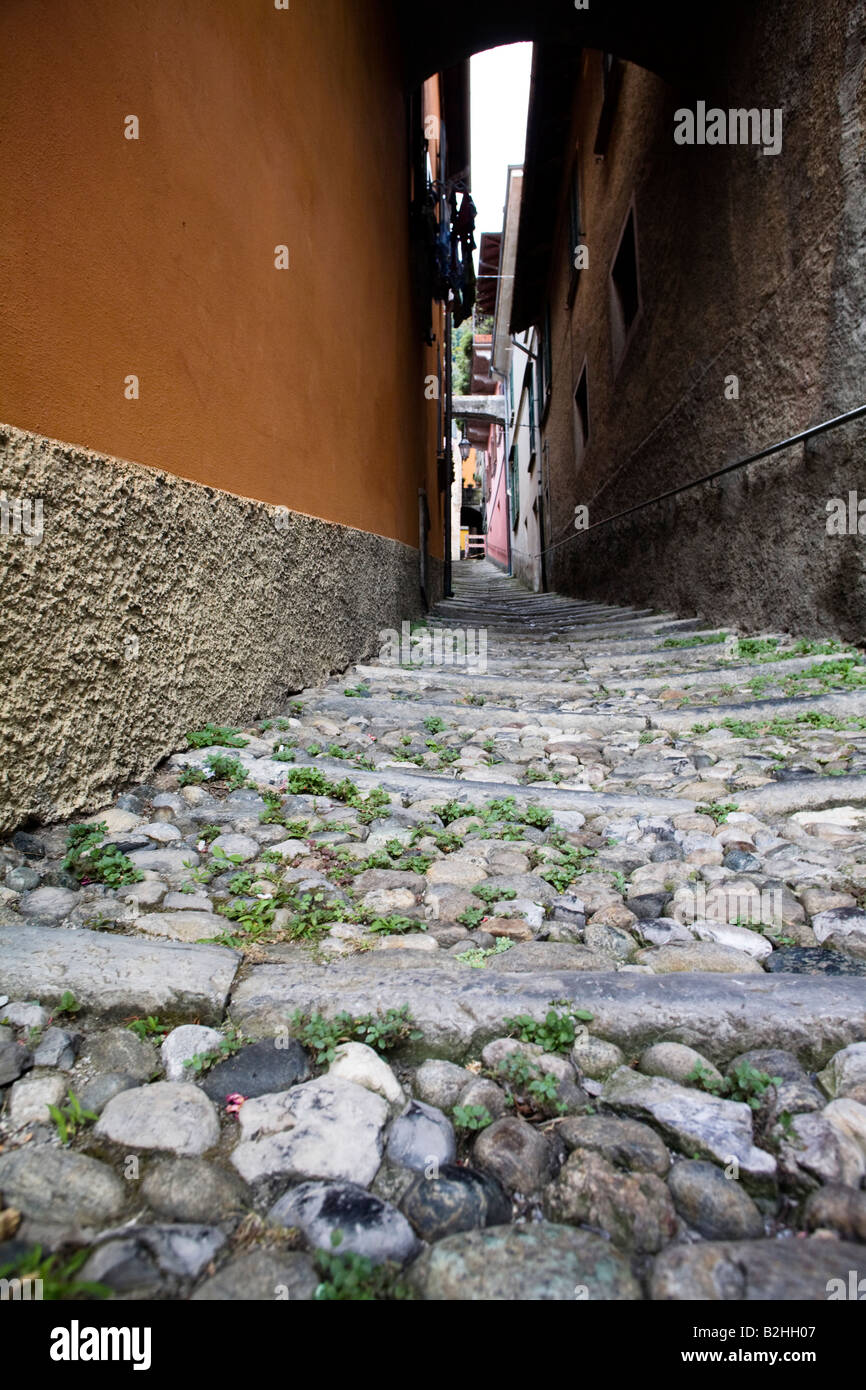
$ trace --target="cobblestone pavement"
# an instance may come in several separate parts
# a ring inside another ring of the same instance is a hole
[[[61,1297],[85,1280],[91,1295],[134,1298],[821,1299],[863,1259],[866,1218],[866,665],[856,649],[778,634],[747,638],[668,615],[528,593],[483,562],[458,567],[455,597],[439,605],[427,626],[383,639],[382,659],[303,692],[254,728],[191,730],[189,747],[81,823],[16,833],[0,850],[0,1276],[35,1279]]]

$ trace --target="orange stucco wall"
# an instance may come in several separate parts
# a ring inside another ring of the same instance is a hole
[[[288,11],[266,0],[5,0],[0,9],[0,170],[5,208],[0,269],[4,330],[0,338],[0,419],[217,487],[418,545],[418,487],[430,482],[429,440],[436,404],[423,399],[427,356],[413,323],[408,255],[406,114],[393,28],[386,0],[292,0]],[[140,121],[140,139],[124,139],[124,118],[133,113]],[[124,380],[132,373],[140,379],[140,399],[125,399]],[[290,269],[274,269],[274,247],[289,247]]]

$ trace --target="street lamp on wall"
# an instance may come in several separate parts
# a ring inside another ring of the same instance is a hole
[[[464,435],[459,442],[459,450],[461,459],[463,462],[467,461],[471,450],[471,444],[467,437]]]

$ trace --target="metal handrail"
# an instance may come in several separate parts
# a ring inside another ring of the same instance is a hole
[[[738,460],[704,476],[621,511],[574,532],[563,540],[545,549],[552,550],[578,536],[586,535],[593,529],[630,515],[664,500],[674,497],[726,474],[739,469],[815,436],[821,434],[866,414],[865,404],[767,447],[743,459]]]

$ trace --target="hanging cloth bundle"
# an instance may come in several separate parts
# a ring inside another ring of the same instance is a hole
[[[451,257],[451,289],[454,295],[453,318],[455,326],[459,326],[472,312],[476,295],[476,279],[472,254],[476,246],[474,232],[477,210],[469,192],[464,190],[459,211],[456,207],[456,194],[452,194]]]

